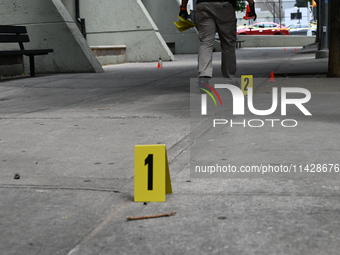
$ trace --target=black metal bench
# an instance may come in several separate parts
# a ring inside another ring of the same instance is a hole
[[[237,50],[239,48],[241,48],[241,43],[244,42],[245,42],[245,40],[241,40],[237,39],[236,42],[236,46]]]
[[[33,49],[25,50],[23,43],[30,41],[28,36],[26,26],[22,26],[0,25],[0,43],[18,43],[20,48],[21,49],[15,50],[0,50],[0,56],[22,56],[24,55],[29,57],[30,71],[30,76],[35,76],[35,66],[34,57],[37,55],[45,55],[49,53],[53,52],[53,49]]]

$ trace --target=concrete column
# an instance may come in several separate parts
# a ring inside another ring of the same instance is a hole
[[[101,46],[126,45],[126,58],[128,62],[149,61],[157,61],[160,57],[164,60],[174,60],[174,57],[160,33],[156,25],[153,21],[141,0],[130,0],[126,1],[118,0],[82,0],[80,3],[80,16],[86,20],[87,41],[90,46]],[[70,12],[75,7],[66,5]]]

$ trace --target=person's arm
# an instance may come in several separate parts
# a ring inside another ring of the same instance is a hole
[[[187,9],[188,0],[182,0],[181,3],[179,15],[180,16],[186,19],[188,18],[188,14]]]
[[[188,2],[188,0],[182,0],[181,3],[181,7],[185,7],[186,9]],[[252,0],[247,0],[250,1],[254,1]]]

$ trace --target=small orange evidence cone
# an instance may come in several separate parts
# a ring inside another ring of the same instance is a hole
[[[157,69],[162,68],[163,68],[163,64],[161,58],[159,58],[158,65],[157,64]]]
[[[273,70],[270,74],[270,78],[269,81],[272,82],[276,81],[275,78],[274,72]]]

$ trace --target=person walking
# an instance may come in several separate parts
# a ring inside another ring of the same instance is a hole
[[[196,0],[196,21],[195,21],[198,32],[200,43],[198,54],[198,78],[212,78],[213,72],[212,62],[213,54],[213,48],[216,31],[219,35],[222,55],[221,60],[221,69],[223,77],[227,78],[234,81],[236,70],[236,61],[235,46],[237,34],[236,31],[236,23],[237,21],[235,12],[236,2],[237,0]],[[179,15],[186,19],[188,18],[187,5],[189,0],[182,0],[181,3]],[[254,20],[256,20],[255,6],[254,0],[246,0],[249,4],[251,12],[248,16],[254,16]]]

